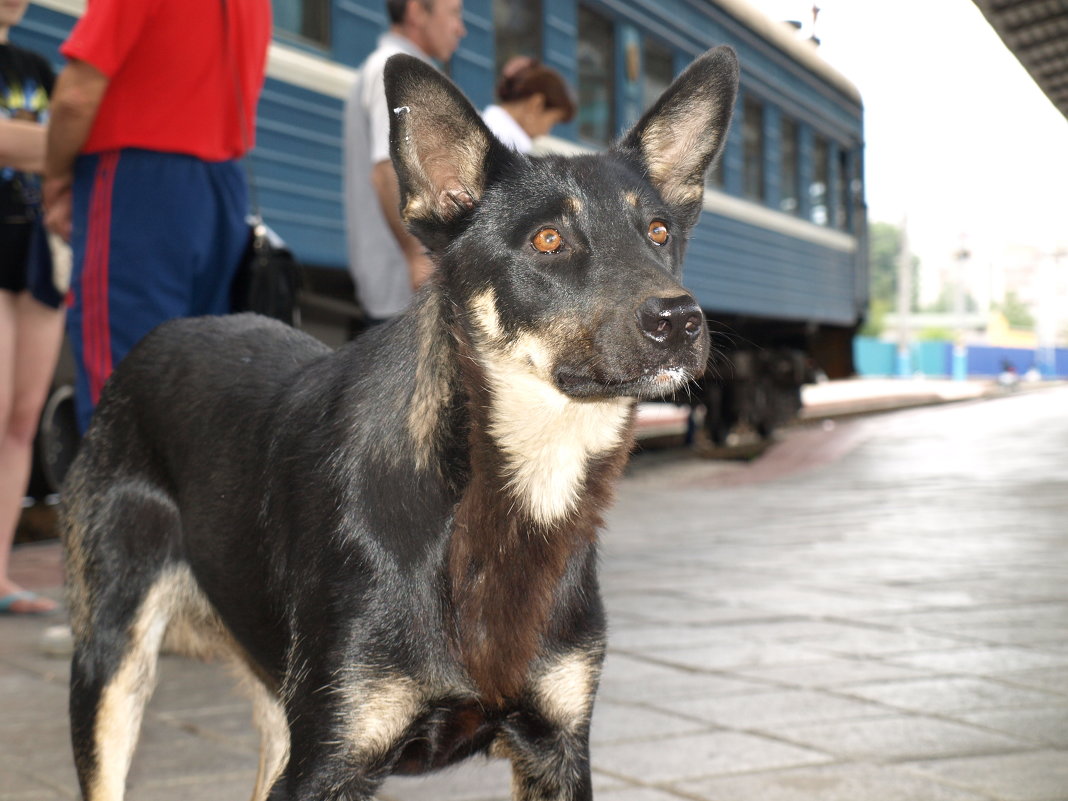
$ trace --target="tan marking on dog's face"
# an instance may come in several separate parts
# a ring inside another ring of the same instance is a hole
[[[583,209],[583,204],[580,198],[576,196],[568,196],[565,201],[565,205],[568,212],[576,215],[581,213]]]
[[[485,337],[477,346],[492,393],[489,432],[505,454],[508,486],[536,522],[549,526],[574,511],[590,460],[621,446],[633,403],[632,399],[573,400],[556,388],[552,376],[556,358],[551,342],[529,331],[506,343],[492,291],[487,290],[473,302],[474,320]]]
[[[496,306],[495,293],[491,290],[486,290],[474,298],[471,304],[474,320],[485,344],[494,347],[502,347],[503,332]]]
[[[564,657],[550,666],[538,676],[534,689],[539,708],[548,720],[567,731],[572,731],[587,722],[591,713],[594,697],[600,674],[599,660],[587,652],[575,652]]]
[[[341,690],[344,701],[342,706],[345,716],[342,726],[348,743],[353,752],[353,757],[360,761],[377,758],[395,745],[420,712],[425,700],[425,693],[414,680],[401,676],[358,680]]]
[[[628,191],[624,193],[624,198],[627,203],[633,207],[637,208],[639,205],[639,199],[637,193],[633,191]]]

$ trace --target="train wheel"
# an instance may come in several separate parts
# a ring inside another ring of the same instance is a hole
[[[722,385],[710,382],[705,385],[703,396],[705,408],[704,427],[709,440],[714,446],[723,446],[726,442],[732,426],[732,419],[728,407],[730,401],[729,394]]]
[[[64,385],[55,389],[46,402],[35,442],[35,460],[45,484],[51,493],[58,493],[68,470],[77,452],[80,440],[75,411],[73,386]]]

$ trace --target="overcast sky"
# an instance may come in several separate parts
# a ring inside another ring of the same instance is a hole
[[[823,57],[857,86],[865,102],[867,197],[871,219],[898,223],[906,213],[914,251],[928,264],[948,258],[965,236],[969,248],[993,254],[1004,244],[1028,244],[1051,250],[1068,245],[1068,120],[1053,107],[970,0],[821,0],[817,28]],[[779,20],[807,13],[813,3],[802,0],[749,0]]]

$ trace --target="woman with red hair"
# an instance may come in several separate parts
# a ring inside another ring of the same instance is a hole
[[[533,138],[547,134],[557,123],[570,121],[576,113],[576,104],[570,88],[562,76],[555,70],[530,57],[516,57],[507,62],[502,71],[497,87],[498,103],[486,107],[482,116],[487,125],[503,143],[522,153],[530,152]]]

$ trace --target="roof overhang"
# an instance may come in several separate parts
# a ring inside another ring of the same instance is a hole
[[[1068,119],[1068,0],[973,0],[1007,46],[1061,113]]]

